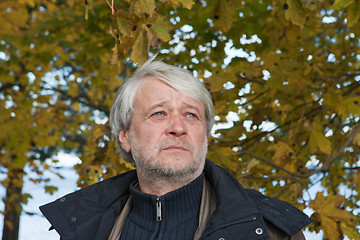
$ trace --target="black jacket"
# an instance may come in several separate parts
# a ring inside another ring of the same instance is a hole
[[[302,212],[290,204],[273,198],[266,197],[254,190],[245,190],[229,172],[207,160],[204,169],[206,178],[212,186],[216,196],[216,209],[206,226],[201,239],[205,240],[216,239],[236,240],[263,239],[268,238],[269,234],[265,221],[274,226],[286,235],[292,235],[298,232],[312,221]],[[114,224],[116,218],[124,206],[129,196],[129,184],[136,180],[137,176],[135,170],[111,178],[67,195],[55,201],[40,207],[41,211],[60,235],[65,240],[106,240]]]

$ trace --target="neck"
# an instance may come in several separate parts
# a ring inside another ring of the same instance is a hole
[[[175,174],[173,175],[161,176],[155,173],[150,174],[145,171],[145,172],[140,169],[136,169],[139,181],[140,190],[145,193],[154,195],[161,196],[178,189],[188,184],[194,180],[201,175],[203,169],[199,169],[194,173],[180,176]]]

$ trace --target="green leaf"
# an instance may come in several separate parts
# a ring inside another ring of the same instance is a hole
[[[162,42],[166,42],[170,40],[171,38],[170,32],[172,28],[173,27],[169,26],[168,22],[162,20],[161,18],[157,17],[156,20],[150,29],[150,31],[154,33],[156,39],[155,40],[157,43],[159,38]]]
[[[28,203],[28,199],[34,198],[32,196],[32,195],[25,193],[27,194],[22,194],[22,203],[27,204]]]
[[[354,3],[355,0],[335,0],[335,1],[331,8],[335,10],[338,10],[343,9]]]
[[[139,4],[140,8],[143,13],[147,13],[149,16],[153,16],[151,15],[155,14],[155,9],[156,5],[155,4],[155,0],[139,0]]]
[[[45,186],[45,191],[51,195],[55,193],[54,192],[58,190],[58,188],[54,186]]]
[[[359,21],[360,15],[360,2],[359,0],[355,0],[352,5],[349,6],[347,10],[348,15],[347,18],[347,25],[350,27],[357,23]],[[351,2],[350,0],[349,2]]]
[[[123,36],[130,36],[130,32],[131,34],[129,27],[126,23],[124,19],[120,16],[119,16],[116,18],[118,29]]]
[[[330,140],[324,136],[321,132],[317,131],[312,131],[310,136],[309,143],[310,152],[313,154],[314,154],[318,151],[319,151],[326,154],[330,154],[332,149],[332,144]]]

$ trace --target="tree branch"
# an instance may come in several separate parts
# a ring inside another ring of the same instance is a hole
[[[320,172],[328,169],[330,166],[335,160],[337,158],[344,152],[345,148],[349,145],[356,135],[360,130],[360,121],[359,121],[356,123],[357,125],[350,135],[346,142],[342,145],[342,146],[334,155],[330,157],[326,163],[320,168],[308,174],[308,176],[311,176],[312,174]]]
[[[293,175],[293,173],[273,163],[262,157],[258,156],[251,152],[245,150],[238,153],[242,154],[246,154],[249,155],[258,160],[262,162],[266,163],[266,164],[283,171],[290,175]]]
[[[293,178],[308,178],[313,175],[317,173],[322,172],[328,169],[335,160],[344,152],[345,148],[349,145],[356,135],[360,130],[360,121],[356,123],[357,125],[355,128],[352,132],[347,140],[334,155],[329,157],[329,159],[325,162],[323,166],[315,170],[310,171],[306,174],[297,174],[299,173],[289,171],[281,167],[262,157],[255,155],[255,154],[245,150],[238,153],[242,154],[246,154],[251,156],[256,159],[269,165],[290,175],[292,179]],[[290,177],[282,176],[283,177],[278,176],[278,178],[288,178]]]

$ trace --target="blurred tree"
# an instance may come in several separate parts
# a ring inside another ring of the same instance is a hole
[[[58,171],[48,164],[60,150],[81,155],[85,150],[89,157],[103,145],[90,146],[86,145],[87,138],[92,139],[99,128],[94,126],[108,114],[114,89],[119,83],[115,68],[109,64],[112,54],[105,51],[113,44],[111,37],[106,34],[107,12],[106,3],[100,3],[99,9],[104,9],[100,15],[92,11],[93,17],[86,22],[84,18],[84,5],[76,5],[70,1],[31,1],[0,1],[0,14],[2,21],[0,31],[0,123],[2,127],[0,134],[0,157],[1,171],[8,176],[1,184],[6,188],[4,217],[3,239],[9,240],[18,239],[19,218],[22,210],[21,204],[26,204],[27,199],[32,196],[28,193],[22,193],[23,178],[27,171],[33,171],[39,176],[29,180],[43,185],[46,192],[53,193],[58,187],[48,185],[49,179],[43,176],[43,171],[48,170],[61,177]],[[114,154],[108,154],[118,169],[127,170],[129,166]],[[97,180],[89,178],[86,185]],[[88,150],[89,146],[95,149]]]
[[[218,129],[210,140],[208,157],[229,170],[247,187],[259,189],[267,194],[295,204],[300,208],[310,207],[315,211],[312,218],[316,221],[308,228],[312,231],[323,231],[326,238],[338,239],[345,235],[352,239],[359,239],[357,210],[359,206],[360,175],[359,171],[360,121],[359,30],[360,0],[326,0],[315,1],[286,0],[238,1],[234,0],[198,1],[188,0],[123,0],[113,1],[99,0],[75,1],[5,0],[0,3],[0,17],[4,20],[0,32],[0,84],[1,123],[0,144],[1,164],[8,177],[3,183],[9,193],[3,201],[19,214],[29,194],[21,194],[22,178],[26,163],[40,176],[32,181],[44,183],[49,192],[56,190],[42,178],[43,169],[53,170],[43,161],[62,149],[81,155],[82,164],[76,167],[79,174],[78,186],[84,186],[132,168],[116,153],[116,143],[112,141],[107,121],[114,93],[123,79],[131,74],[137,63],[143,63],[148,57],[148,52],[157,53],[168,63],[184,67],[204,82],[212,94],[218,123],[226,122],[232,116],[231,129]],[[5,224],[10,232],[16,232],[16,221],[6,215],[11,210],[5,209]],[[324,191],[309,199],[306,190],[319,183]]]

